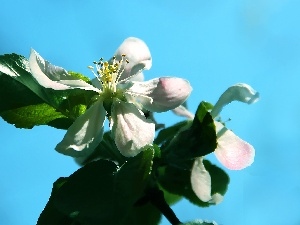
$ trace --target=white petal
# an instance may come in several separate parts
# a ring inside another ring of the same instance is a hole
[[[230,87],[222,94],[217,102],[211,112],[212,117],[214,118],[220,113],[224,106],[225,106],[233,101],[238,101],[250,104],[255,103],[259,98],[259,93],[252,88],[252,87],[247,84],[241,83],[236,84]]]
[[[35,50],[31,49],[31,53],[29,59],[29,64],[32,75],[37,81],[41,85],[46,88],[51,88],[55,90],[65,90],[75,88],[79,88],[87,90],[99,91],[91,85],[81,80],[75,78],[68,74],[66,70],[61,67],[55,66],[51,64],[47,61],[42,58]]]
[[[142,112],[136,108],[133,104],[120,101],[115,101],[112,106],[112,113],[113,123],[112,132],[116,145],[122,154],[127,157],[131,157],[137,155],[142,149],[145,146],[153,143],[154,139],[155,131],[155,124],[151,121],[145,118]]]
[[[216,193],[212,195],[212,198],[209,202],[209,203],[214,204],[218,204],[222,202],[224,198],[224,196],[219,193]]]
[[[192,119],[194,119],[194,114],[191,113],[191,112],[187,110],[187,108],[182,105],[179,106],[172,110],[175,114],[179,116],[186,117],[188,119],[194,120]]]
[[[68,86],[73,89],[77,88],[80,89],[89,90],[94,91],[99,93],[100,91],[101,93],[100,89],[97,88],[92,85],[89,84],[81,80],[60,80],[59,83],[64,84]]]
[[[143,79],[143,75],[140,71],[145,69],[148,70],[151,68],[152,64],[152,60],[151,55],[149,49],[145,43],[145,42],[140,39],[134,37],[130,37],[126,39],[125,39],[123,43],[121,44],[117,50],[114,55],[116,56],[117,60],[121,60],[121,55],[124,54],[126,55],[126,59],[128,59],[129,63],[124,62],[125,67],[121,77],[121,80],[125,79],[136,74],[139,77],[134,79],[140,81],[144,80]]]
[[[191,185],[194,192],[201,201],[206,202],[210,201],[211,199],[211,178],[209,173],[205,168],[203,164],[203,157],[200,157],[195,159],[192,169],[191,174]]]
[[[172,77],[163,77],[159,78],[153,79],[146,82],[132,82],[133,86],[128,89],[125,93],[132,95],[138,103],[142,104],[144,108],[152,112],[163,112],[177,107],[186,101],[192,90],[192,89],[188,81],[180,78]]]
[[[103,126],[105,118],[106,112],[101,101],[97,101],[82,115],[76,119],[74,123],[71,125],[63,139],[56,147],[57,151],[63,154],[75,157],[81,157],[90,154],[98,145],[101,141],[103,136]]]
[[[215,155],[222,164],[229,169],[234,170],[240,170],[252,164],[254,160],[255,152],[253,146],[236,136],[233,132],[229,130],[219,122],[215,122],[217,135],[218,139],[217,138],[218,145],[215,151]]]

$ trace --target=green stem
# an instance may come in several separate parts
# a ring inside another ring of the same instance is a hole
[[[150,198],[150,202],[165,216],[172,225],[177,225],[181,224],[180,220],[177,217],[173,211],[170,207],[165,200],[163,191],[160,190],[156,188],[154,188],[149,190],[148,194]]]

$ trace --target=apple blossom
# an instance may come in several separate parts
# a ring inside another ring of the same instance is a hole
[[[145,82],[141,82],[143,76],[142,71],[151,67],[152,63],[150,52],[146,44],[141,39],[130,37],[123,42],[116,52],[114,57],[108,61],[101,59],[94,63],[96,67],[96,72],[93,72],[99,82],[92,81],[93,85],[87,83],[82,80],[72,77],[67,71],[60,67],[52,65],[41,57],[35,50],[31,51],[29,62],[31,73],[40,85],[56,90],[79,89],[94,91],[96,96],[92,105],[87,109],[85,113],[78,117],[75,121],[69,128],[62,141],[56,146],[56,150],[63,154],[75,157],[80,157],[88,155],[95,149],[102,139],[104,122],[106,117],[109,119],[112,135],[118,148],[123,155],[129,157],[137,155],[142,149],[145,146],[153,143],[155,132],[155,124],[144,116],[142,109],[146,109],[152,112],[162,112],[175,108],[184,102],[189,95],[192,89],[188,81],[180,78],[170,77],[166,77],[156,78]],[[93,70],[94,67],[88,67]]]

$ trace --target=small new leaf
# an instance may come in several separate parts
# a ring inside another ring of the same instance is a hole
[[[162,153],[166,155],[167,162],[172,165],[176,165],[178,167],[184,167],[187,161],[192,160],[197,157],[204,156],[212,152],[216,149],[217,145],[217,140],[215,128],[214,121],[209,112],[208,111],[208,104],[204,102],[201,102],[197,110],[196,115],[192,123],[189,128],[179,130],[179,131],[171,141],[168,145],[162,145]]]

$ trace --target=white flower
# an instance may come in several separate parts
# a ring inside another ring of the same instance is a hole
[[[102,140],[103,132],[103,125],[106,117],[108,116],[112,130],[112,135],[118,148],[123,155],[128,157],[137,155],[142,149],[145,146],[153,143],[155,132],[155,124],[151,121],[146,119],[141,109],[146,109],[153,112],[162,112],[175,108],[184,102],[189,95],[192,89],[188,81],[179,78],[165,77],[158,78],[145,82],[137,81],[143,79],[142,70],[151,68],[152,62],[150,52],[146,44],[140,39],[131,37],[126,39],[120,46],[111,60],[95,62],[97,82],[93,81],[93,86],[81,80],[73,78],[67,71],[60,67],[55,66],[44,60],[36,51],[32,50],[29,60],[30,69],[33,76],[39,84],[47,88],[51,88],[55,90],[64,90],[77,88],[94,91],[98,94],[97,99],[91,107],[87,109],[85,113],[77,118],[68,130],[62,141],[56,146],[56,150],[64,154],[76,157],[80,157],[88,155],[93,151]]]
[[[255,152],[253,146],[241,139],[228,129],[221,123],[217,121],[214,121],[216,127],[217,139],[217,147],[214,152],[219,161],[227,168],[233,170],[240,170],[252,164],[254,160]],[[203,164],[203,157],[200,157],[195,160],[191,174],[191,184],[193,190],[200,200],[216,204],[222,201],[222,195],[216,193],[211,197],[211,178],[209,174],[206,170]],[[228,88],[220,97],[211,112],[212,117],[215,118],[219,115],[224,106],[233,101],[238,101],[250,104],[255,103],[259,98],[259,93],[255,91],[252,87],[246,84],[240,83]],[[175,110],[177,114],[190,118],[193,116],[184,108],[176,108]]]

